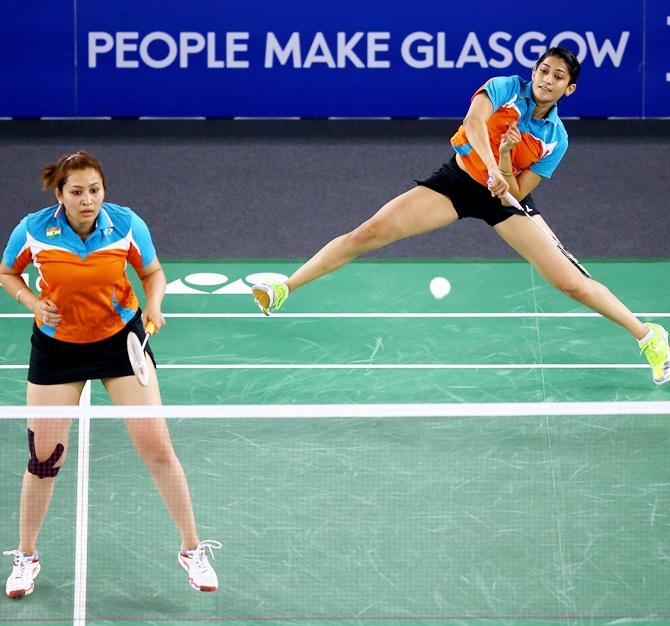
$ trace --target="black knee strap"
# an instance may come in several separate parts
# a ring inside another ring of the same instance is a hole
[[[58,462],[64,451],[64,446],[58,442],[55,449],[49,458],[45,461],[39,461],[36,455],[34,443],[34,432],[28,428],[28,437],[30,456],[27,469],[31,473],[35,475],[39,478],[54,477],[58,474],[60,468],[53,466]]]

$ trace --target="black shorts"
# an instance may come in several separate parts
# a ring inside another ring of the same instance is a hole
[[[499,199],[491,195],[487,188],[476,181],[461,169],[453,156],[451,160],[425,180],[416,180],[417,184],[424,186],[444,195],[450,199],[460,219],[468,217],[482,219],[492,227],[513,215],[519,215],[519,211],[513,207],[503,206]],[[529,193],[520,203],[527,206],[530,214],[539,214]]]
[[[133,375],[127,351],[127,334],[133,330],[142,342],[145,334],[139,309],[136,314],[121,331],[103,340],[82,344],[63,341],[44,335],[34,323],[31,339],[32,346],[28,374],[28,381],[35,384],[47,385],[126,376]],[[155,359],[149,344],[147,344],[147,353],[155,364]]]

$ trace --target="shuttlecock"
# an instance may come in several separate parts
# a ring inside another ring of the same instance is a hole
[[[432,295],[437,299],[442,299],[450,293],[451,289],[451,284],[447,278],[441,276],[433,278],[430,282],[429,288]]]

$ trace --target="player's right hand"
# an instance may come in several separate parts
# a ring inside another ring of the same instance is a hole
[[[489,170],[488,173],[487,186],[492,196],[502,197],[509,191],[509,185],[500,171],[497,167]]]

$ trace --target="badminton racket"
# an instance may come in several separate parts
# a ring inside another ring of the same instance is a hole
[[[155,326],[153,322],[149,321],[145,329],[145,336],[142,343],[136,334],[132,331],[127,334],[127,348],[129,360],[134,373],[141,385],[146,386],[149,381],[149,369],[147,363],[145,350],[149,337],[155,333]]]
[[[591,275],[575,256],[566,249],[557,237],[540,226],[532,217],[527,206],[522,206],[518,200],[509,192],[506,192],[503,197],[505,201],[526,216],[536,228],[552,241],[565,257],[586,277],[591,278]],[[493,184],[493,178],[488,178],[487,184]]]

